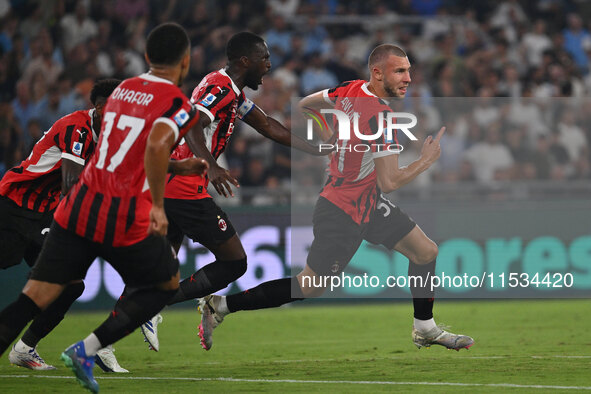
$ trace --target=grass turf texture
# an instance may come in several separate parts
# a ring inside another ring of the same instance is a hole
[[[417,350],[410,338],[412,319],[410,303],[297,307],[238,313],[228,317],[215,332],[213,349],[207,353],[200,348],[196,329],[200,316],[193,310],[165,310],[163,323],[159,326],[160,352],[149,351],[138,330],[115,345],[117,358],[122,366],[130,370],[131,374],[104,374],[97,366],[94,371],[102,392],[167,393],[207,392],[370,392],[392,391],[413,392],[574,392],[566,389],[526,387],[508,387],[501,384],[590,387],[591,346],[589,300],[531,300],[527,301],[511,301],[437,302],[436,320],[452,325],[451,331],[474,336],[476,343],[469,351],[450,351],[438,346]],[[49,393],[83,392],[58,357],[66,347],[85,336],[107,316],[103,313],[71,313],[53,333],[40,343],[38,350],[47,362],[58,367],[57,371],[34,371],[9,365],[7,351],[0,363],[0,393]],[[439,383],[434,385],[325,383],[326,381],[407,382]],[[441,383],[464,383],[470,386],[446,386]],[[263,380],[295,380],[299,382],[267,382]],[[138,377],[160,378],[155,380],[131,380]],[[215,380],[211,378],[232,378],[236,380]],[[16,378],[26,374],[31,378]]]

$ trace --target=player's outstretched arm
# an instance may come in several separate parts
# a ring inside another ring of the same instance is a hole
[[[398,154],[392,154],[387,156],[373,159],[376,168],[377,180],[378,185],[383,193],[388,193],[401,187],[415,179],[418,175],[426,170],[439,158],[441,152],[440,141],[446,127],[442,127],[434,139],[431,135],[425,139],[419,158],[406,167],[398,167]]]
[[[208,162],[204,159],[195,157],[178,160],[169,160],[168,173],[185,176],[188,175],[196,175],[205,176],[209,167]]]
[[[283,145],[295,148],[301,151],[318,156],[323,156],[332,152],[329,150],[320,150],[317,146],[310,144],[298,136],[293,134],[279,122],[275,119],[269,116],[256,105],[254,107],[243,120],[262,135]]]
[[[187,144],[191,150],[196,156],[204,159],[207,163],[209,167],[208,172],[208,176],[209,180],[219,194],[225,197],[234,196],[230,183],[239,188],[239,182],[230,175],[229,171],[218,165],[215,159],[207,148],[205,141],[204,128],[211,122],[209,117],[200,111],[200,119],[184,137]]]
[[[62,196],[65,196],[73,186],[77,183],[78,179],[84,168],[84,165],[75,162],[66,158],[62,158],[61,172],[62,174],[62,183],[61,192]]]
[[[144,158],[144,163],[147,180],[152,198],[152,207],[150,213],[150,224],[148,228],[148,233],[161,236],[165,236],[167,232],[168,222],[164,209],[164,196],[165,182],[169,161],[170,151],[175,142],[175,131],[167,124],[163,122],[156,122],[152,127],[147,142]]]

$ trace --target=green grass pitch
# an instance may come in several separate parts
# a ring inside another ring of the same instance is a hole
[[[530,393],[590,391],[591,387],[591,320],[588,300],[522,300],[507,301],[437,302],[435,320],[451,325],[453,331],[474,336],[476,343],[469,351],[450,351],[438,346],[417,351],[410,339],[412,319],[410,303],[380,304],[361,304],[297,307],[239,313],[229,316],[215,332],[213,347],[208,353],[201,349],[196,332],[199,316],[194,310],[183,309],[164,310],[164,322],[159,326],[161,351],[157,353],[148,350],[139,330],[114,345],[120,365],[130,370],[131,374],[105,374],[96,367],[95,374],[103,393],[322,392],[436,392],[440,393],[509,392]],[[56,371],[38,372],[9,365],[6,352],[0,362],[0,393],[57,393],[82,392],[82,388],[71,378],[71,373],[58,361],[61,351],[75,341],[84,337],[107,316],[103,313],[71,313],[53,333],[40,343],[38,350],[46,361],[59,367]]]

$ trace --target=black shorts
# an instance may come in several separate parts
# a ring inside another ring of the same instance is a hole
[[[182,242],[184,235],[193,240],[200,243],[206,247],[211,246],[218,245],[226,241],[236,234],[236,232],[226,213],[210,198],[194,200],[173,199],[165,198],[164,203],[165,210],[169,223],[168,232],[167,236],[171,243],[178,244]]]
[[[20,207],[10,199],[0,195],[0,268],[7,268],[19,264],[24,258],[29,266],[33,266],[41,249],[44,240],[53,219],[53,211],[45,213],[36,212]]]
[[[75,280],[84,279],[88,269],[97,256],[109,262],[112,267],[118,272],[127,286],[134,287],[147,287],[170,280],[178,271],[179,263],[168,240],[163,237],[151,236],[133,245],[120,247],[108,246],[91,241],[63,228],[54,221],[38,259],[31,272],[29,278],[52,283],[65,284]]]
[[[317,275],[334,275],[342,272],[358,249],[364,239],[373,244],[382,245],[390,250],[416,226],[415,222],[405,213],[381,195],[376,203],[376,208],[372,214],[368,223],[361,225],[354,222],[351,217],[335,205],[323,197],[318,199],[313,216],[313,228],[314,238],[307,259],[307,264]]]

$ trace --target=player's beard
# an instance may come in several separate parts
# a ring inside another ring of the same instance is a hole
[[[398,89],[394,89],[390,84],[385,81],[384,80],[383,86],[384,90],[388,95],[389,98],[404,98],[404,95],[400,95],[396,93]]]
[[[385,81],[384,80],[383,86],[384,90],[387,94],[389,98],[396,98],[397,96],[395,90]]]
[[[262,80],[262,76],[260,77],[254,72],[248,72],[245,77],[245,85],[251,89],[256,91],[257,89],[258,91],[259,84]]]

